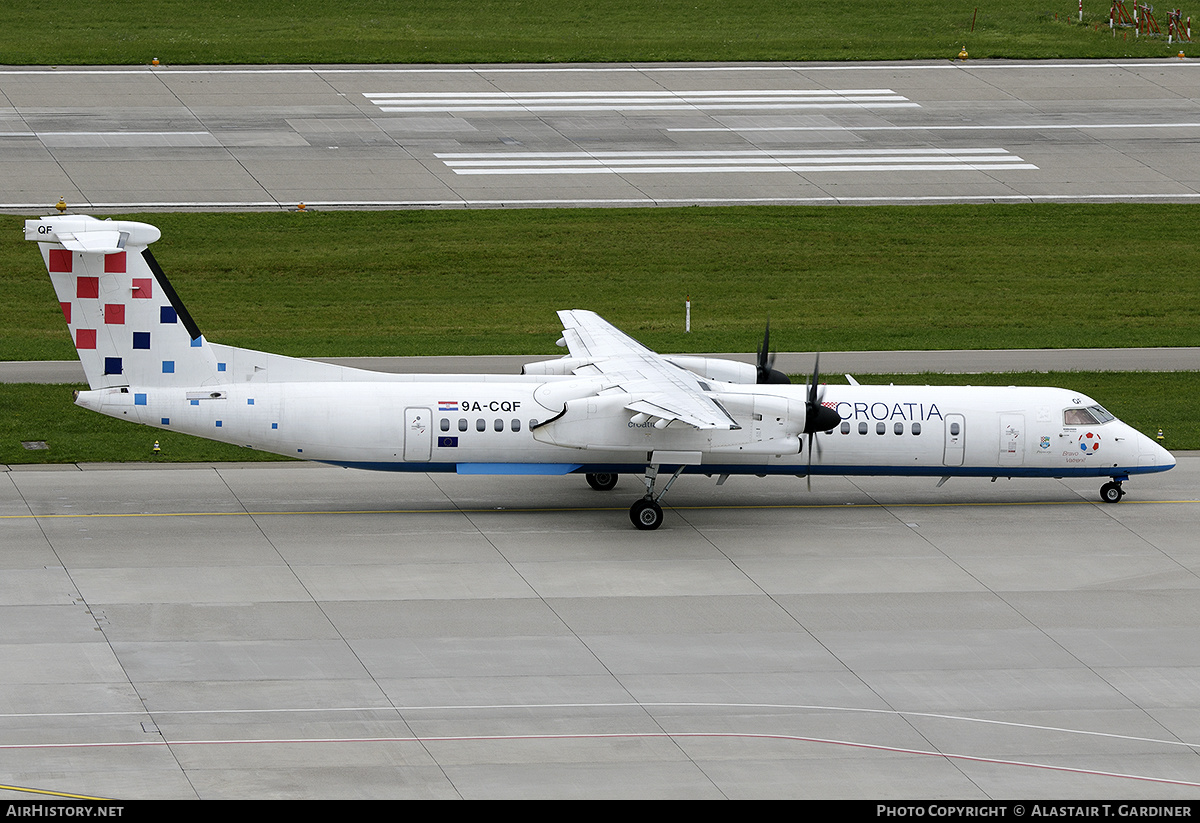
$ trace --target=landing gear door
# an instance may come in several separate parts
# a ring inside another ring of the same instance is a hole
[[[433,434],[432,417],[432,409],[419,407],[410,407],[405,409],[404,445],[404,461],[421,462],[430,460]]]
[[[945,437],[944,466],[963,466],[965,453],[965,417],[960,414],[947,414],[945,418]]]

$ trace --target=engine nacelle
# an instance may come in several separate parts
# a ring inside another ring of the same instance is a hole
[[[676,366],[708,379],[729,383],[742,384],[757,384],[757,369],[754,365],[731,360],[683,355],[669,355],[664,358]]]
[[[626,407],[631,398],[622,392],[565,398],[560,414],[533,429],[534,439],[550,444],[587,450],[650,451],[690,451],[725,454],[797,454],[800,450],[805,418],[805,404],[800,400],[757,394],[712,394],[713,399],[722,405],[738,424],[737,428],[698,429],[690,425],[633,412]]]
[[[555,359],[530,363],[523,365],[521,374],[528,375],[543,375],[562,376],[574,374],[576,369],[589,365],[593,361],[583,358],[562,357]]]

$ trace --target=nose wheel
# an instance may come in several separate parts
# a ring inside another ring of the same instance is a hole
[[[1117,481],[1113,481],[1102,485],[1100,492],[1101,500],[1106,503],[1119,503],[1125,494],[1122,487],[1121,483]]]

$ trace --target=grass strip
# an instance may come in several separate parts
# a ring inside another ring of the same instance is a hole
[[[52,13],[41,13],[17,3],[0,7],[0,56],[9,65],[146,65],[156,57],[165,64],[500,63],[513,62],[740,61],[803,61],[953,59],[964,46],[976,58],[1107,58],[1172,56],[1193,44],[1167,44],[1167,9],[1158,10],[1161,37],[1135,37],[1131,29],[1109,30],[1107,0],[1086,0],[1081,23],[1076,0],[1050,0],[1035,4],[1001,0],[956,4],[927,0],[822,0],[590,0],[347,0],[334,4],[313,0],[283,0],[263,5],[227,0],[160,0],[154,3],[126,3],[109,0],[55,0]]]
[[[1040,204],[1032,205],[505,210],[131,215],[163,230],[154,252],[209,340],[298,356],[556,354],[559,308],[590,308],[657,351],[754,351],[769,317],[773,344],[782,351],[1190,346],[1200,340],[1200,246],[1194,242],[1195,205]],[[23,240],[19,217],[0,216],[0,360],[75,359],[74,351],[40,256],[32,243]],[[684,334],[684,301],[692,299],[692,333]]]

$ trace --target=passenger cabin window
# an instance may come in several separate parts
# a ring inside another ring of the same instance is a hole
[[[466,432],[468,429],[468,421],[464,418],[458,420],[458,430],[461,432]]]
[[[847,421],[843,421],[841,424],[840,430],[842,434],[849,434],[851,430],[851,424]]]
[[[902,422],[896,422],[894,425],[894,433],[897,435],[902,435],[904,432],[904,427]]]
[[[511,420],[511,430],[515,432],[521,431],[521,421],[515,418]]]
[[[450,422],[448,418],[442,418],[440,422],[440,427],[441,431],[445,432],[450,430]]]
[[[913,422],[911,427],[911,431],[913,435],[919,436],[921,433],[921,424],[918,422]]]
[[[478,432],[482,432],[486,431],[486,420],[482,418],[478,418],[476,422],[476,429]]]

